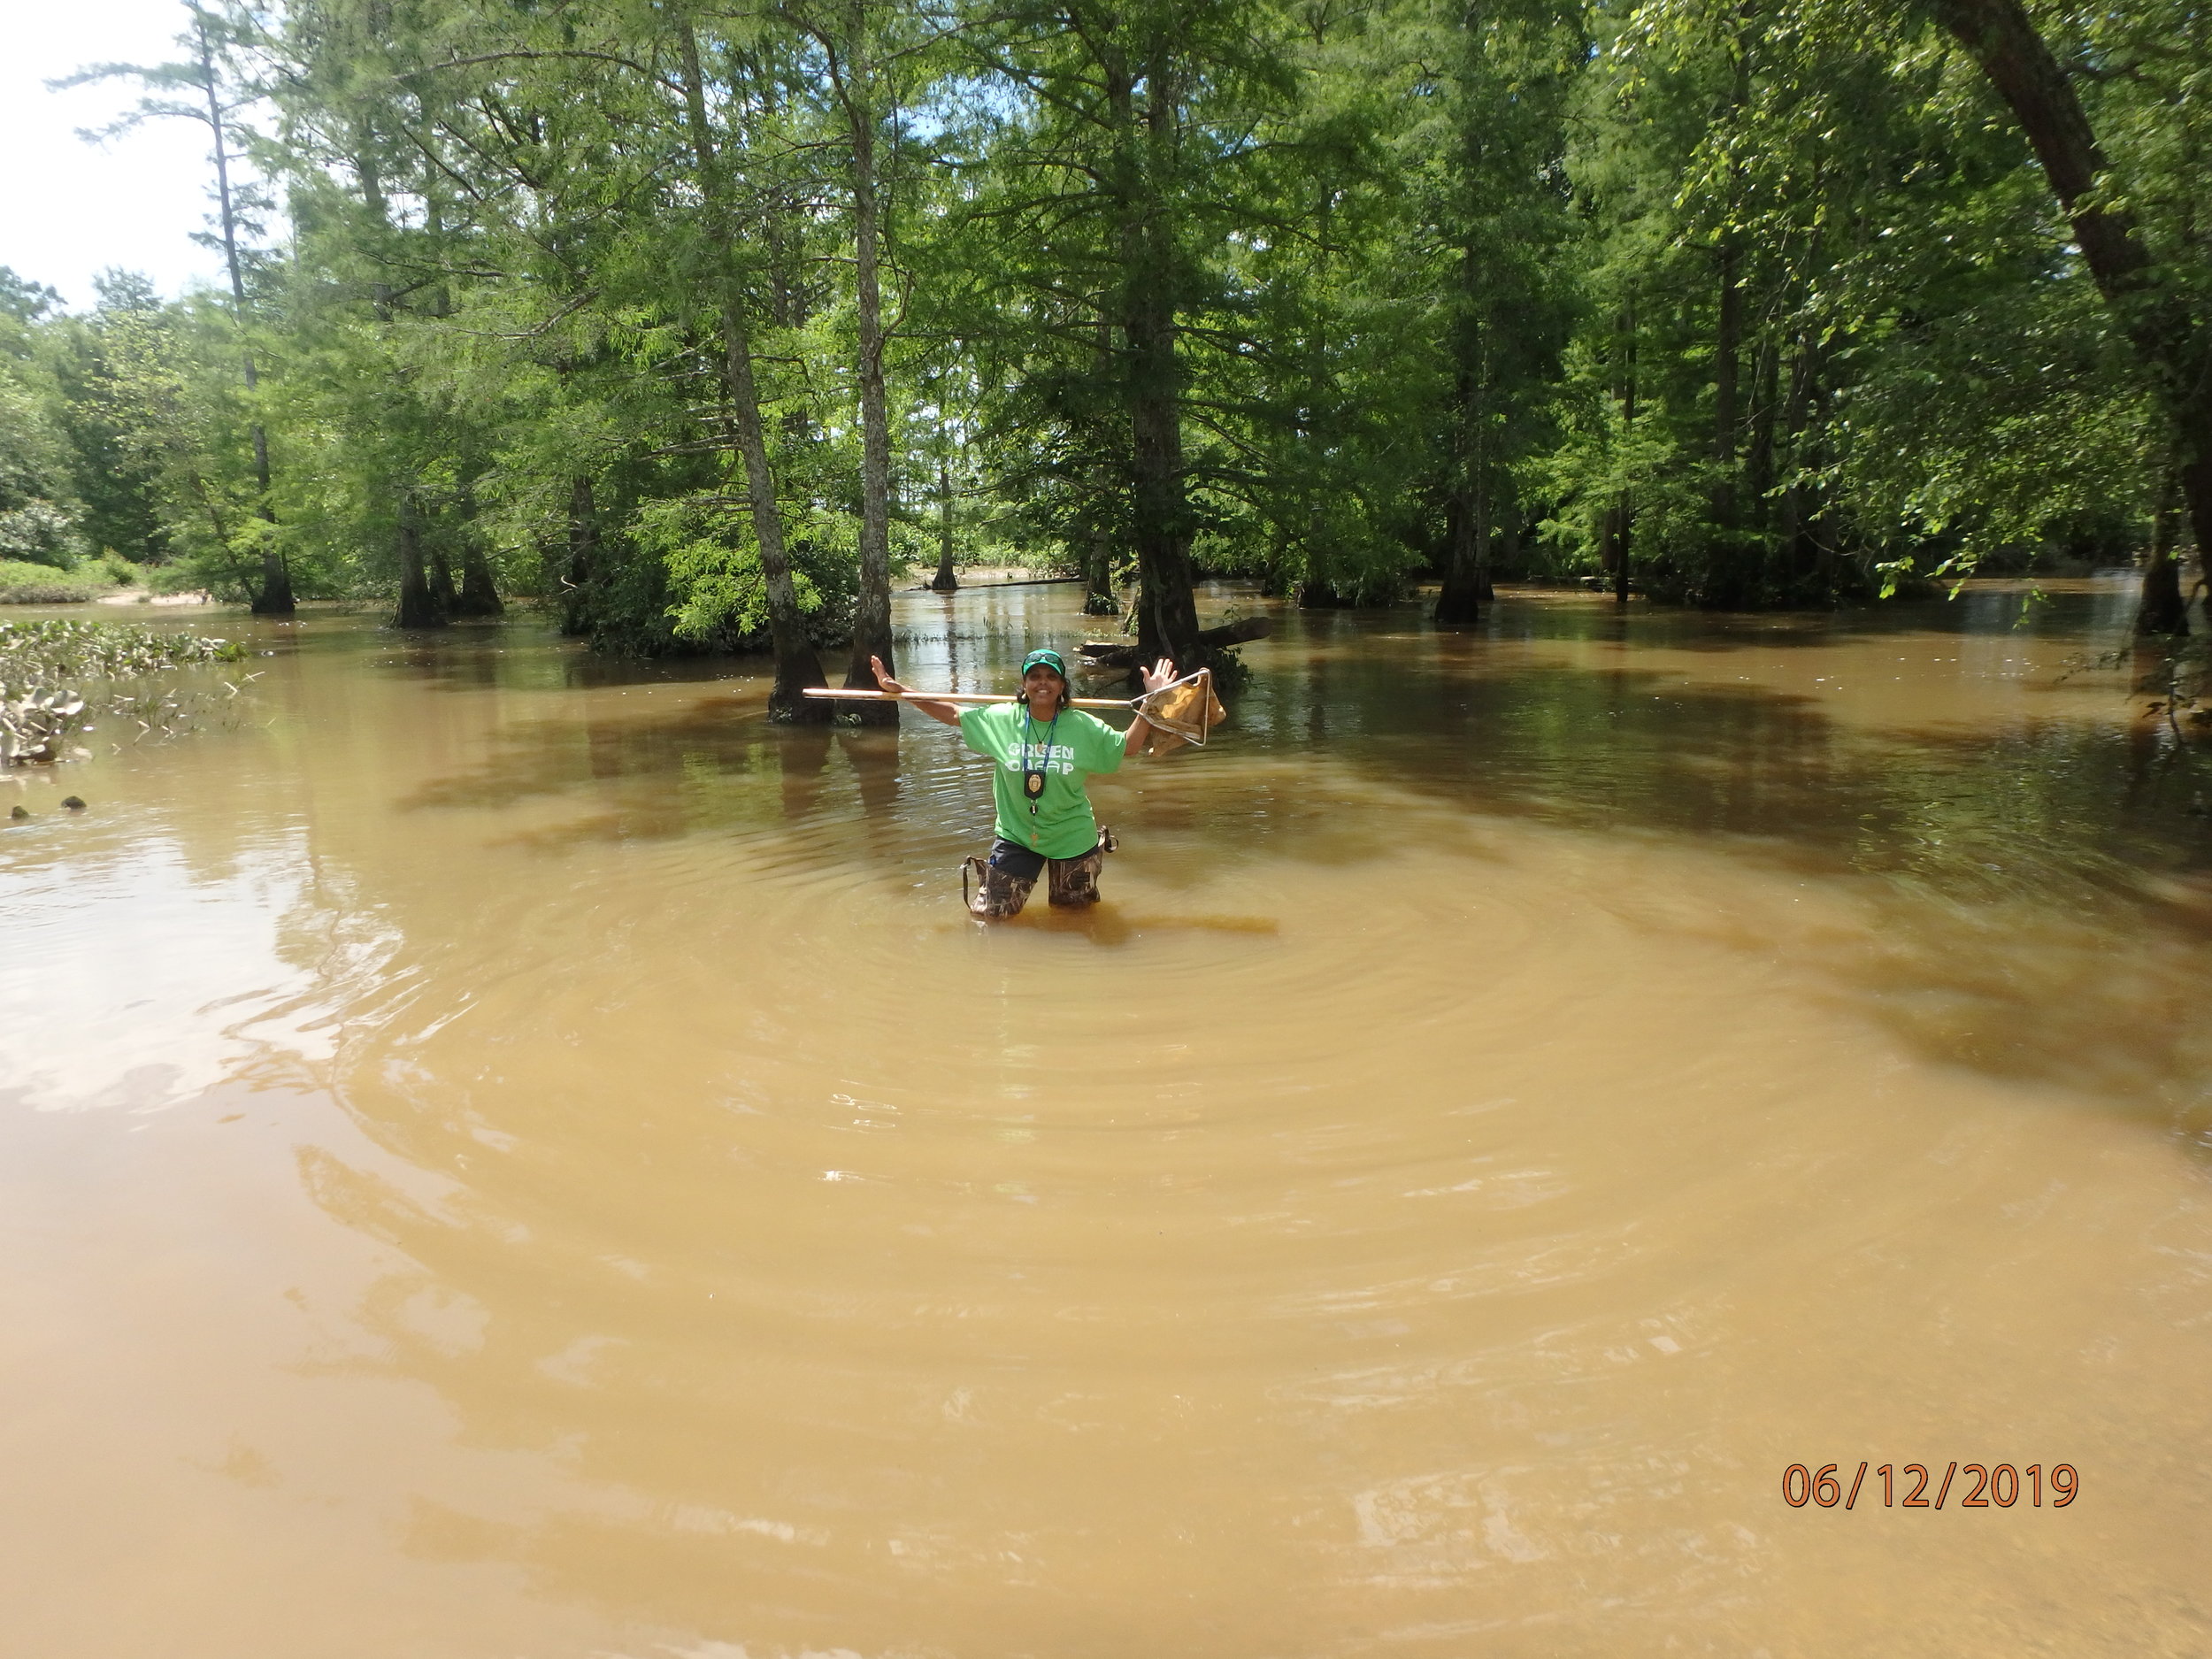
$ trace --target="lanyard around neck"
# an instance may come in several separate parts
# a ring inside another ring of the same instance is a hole
[[[1025,790],[1033,816],[1038,815],[1048,769],[1049,765],[1054,735],[1056,731],[1057,712],[1048,725],[1045,744],[1045,761],[1033,772],[1030,766],[1030,736],[1033,727],[1033,717],[1025,703],[1021,762]]]

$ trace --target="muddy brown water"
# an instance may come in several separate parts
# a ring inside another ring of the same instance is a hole
[[[1724,620],[1630,611],[1573,594],[1508,593],[1481,631],[1439,634],[1412,611],[1284,618],[1214,749],[1135,764],[1093,792],[1122,839],[1098,912],[981,927],[960,912],[955,865],[987,829],[987,779],[941,726],[833,734],[768,727],[757,670],[598,663],[525,622],[413,642],[345,616],[259,629],[247,718],[0,786],[35,816],[0,834],[0,1650],[35,1655],[742,1656],[2202,1654],[2212,1650],[2212,857],[2207,762],[2130,723],[2120,677],[2078,669],[2125,619],[2123,584],[2077,582],[2019,625],[2014,589],[1876,616]],[[1080,637],[1070,588],[901,597],[906,672],[984,686],[1034,639]],[[1872,1471],[1848,1508],[1785,1502],[1787,1468],[1930,1465],[1929,1509],[1885,1507]],[[2013,1505],[1973,1507],[1953,1463],[2023,1471]]]

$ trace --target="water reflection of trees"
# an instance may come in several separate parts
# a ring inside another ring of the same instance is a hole
[[[1537,817],[1573,827],[1663,831],[1813,872],[1908,874],[1994,895],[2023,888],[2134,890],[2146,867],[2183,872],[2212,865],[2206,818],[2212,782],[2187,756],[2126,732],[2053,719],[1978,735],[1937,726],[1873,735],[1839,726],[1812,700],[1768,688],[1684,687],[1674,674],[1622,664],[1601,670],[1553,662],[1525,664],[1502,675],[1444,663],[1333,661],[1287,681],[1263,680],[1239,713],[1266,706],[1267,724],[1236,758],[1247,766],[1307,757],[1317,705],[1330,703],[1328,762],[1368,778],[1486,813]]]
[[[1534,819],[1584,833],[1673,837],[1757,868],[1852,885],[1877,917],[1868,940],[1830,963],[1839,985],[1924,1054],[1990,1074],[2077,1088],[2158,1121],[2192,1145],[2212,1151],[2212,1041],[2197,992],[2212,967],[2212,785],[2201,759],[2140,729],[2015,714],[1985,733],[1960,726],[1956,710],[1932,704],[1924,726],[1870,731],[1839,726],[1814,700],[1759,686],[1685,686],[1678,672],[1638,665],[1638,645],[1675,648],[1698,619],[1670,616],[1625,635],[1610,666],[1525,657],[1501,667],[1495,648],[1511,634],[1463,643],[1394,620],[1385,639],[1337,618],[1288,631],[1286,665],[1263,670],[1239,711],[1248,740],[1225,771],[1255,779],[1314,761],[1310,736],[1327,703],[1328,767],[1376,787],[1491,817]],[[1858,618],[1847,631],[1870,641],[1909,641],[1932,629],[1963,638],[2019,615],[2016,597],[1970,611],[1923,609],[1879,627]],[[1835,633],[1796,620],[1715,626],[1700,636],[1709,652],[1837,643]],[[1570,611],[1522,618],[1524,639],[1603,640],[1607,620]],[[1299,813],[1277,811],[1242,852],[1300,857]],[[1347,843],[1325,813],[1309,820],[1315,856],[1342,858]],[[2062,609],[2030,618],[2062,637],[2084,619]]]
[[[1452,815],[1394,810],[1394,798],[1593,833],[1671,837],[1770,872],[1860,884],[1879,915],[1879,943],[1836,972],[1924,1051],[2001,1075],[2043,1078],[2134,1101],[2185,1126],[2203,1115],[2192,1079],[2205,1073],[2186,999],[2166,995],[2160,975],[2212,966],[2208,791],[2200,761],[2120,726],[2012,714],[1980,733],[1934,702],[1924,726],[1872,731],[1839,726],[1816,700],[1761,684],[1685,684],[1678,664],[1655,667],[1652,653],[1826,650],[1887,649],[1901,641],[2018,639],[2019,595],[2003,595],[1846,618],[1715,618],[1655,613],[1623,619],[1608,606],[1507,603],[1476,636],[1432,631],[1415,611],[1283,617],[1277,639],[1250,651],[1254,674],[1223,743],[1210,754],[1137,763],[1112,802],[1117,822],[1153,850],[1152,874],[1188,892],[1225,869],[1277,858],[1336,864],[1387,857],[1409,841],[1455,841]],[[409,810],[498,806],[572,795],[575,817],[515,832],[513,841],[548,852],[596,841],[733,833],[778,842],[777,855],[875,867],[901,885],[941,873],[961,836],[979,831],[984,785],[948,733],[797,732],[767,726],[750,687],[664,710],[641,703],[509,723],[482,757],[405,795]],[[1020,607],[999,604],[986,617],[932,617],[933,655],[987,666],[1015,651],[1031,629]],[[2032,634],[2079,638],[2104,601],[2092,592],[2025,612]],[[2132,951],[2143,966],[2116,973],[2111,962]]]

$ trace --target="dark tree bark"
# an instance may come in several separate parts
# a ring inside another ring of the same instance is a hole
[[[2184,282],[2166,284],[2131,213],[2106,203],[2099,186],[2109,165],[2072,84],[2019,0],[1924,0],[1930,13],[1972,57],[2022,127],[2070,221],[2074,241],[2102,296],[2151,376],[2173,429],[2178,476],[2200,561],[2212,574],[2212,354],[2204,326],[2190,310]]]
[[[1121,325],[1126,352],[1126,408],[1132,438],[1132,536],[1138,559],[1138,642],[1144,661],[1169,658],[1184,672],[1202,664],[1189,549],[1190,539],[1181,433],[1181,374],[1177,336],[1179,257],[1161,185],[1174,165],[1179,111],[1170,42],[1155,39],[1145,74],[1145,106],[1141,130],[1134,106],[1133,82],[1118,50],[1106,54],[1107,91],[1118,133],[1114,184],[1118,196]]]
[[[296,602],[288,562],[273,540],[261,549],[261,581],[250,602],[252,614],[268,616],[290,616],[296,613]],[[264,523],[273,527],[277,521],[269,496],[271,478],[265,429],[257,419],[250,427],[259,498],[257,510]],[[250,354],[245,358],[245,382],[250,391],[257,382]]]
[[[1479,564],[1479,515],[1472,500],[1473,489],[1464,486],[1455,488],[1447,505],[1447,552],[1445,578],[1434,611],[1434,621],[1448,625],[1467,625],[1479,620],[1481,598]]]
[[[2139,635],[2175,637],[2188,634],[2187,601],[2181,588],[2179,564],[2174,544],[2177,521],[2175,483],[2168,481],[2153,518],[2153,537],[2147,557],[2134,629]]]
[[[567,518],[566,565],[562,580],[561,631],[574,636],[588,631],[588,594],[595,572],[598,534],[592,481],[581,474],[572,479]]]
[[[449,620],[459,613],[459,594],[447,554],[438,540],[434,538],[429,547],[430,588],[439,611]]]
[[[1094,521],[1086,529],[1082,566],[1086,582],[1085,615],[1113,616],[1120,614],[1120,604],[1113,578],[1113,558],[1110,537],[1103,525]]]
[[[1478,252],[1471,244],[1463,248],[1460,266],[1462,314],[1457,330],[1454,400],[1457,417],[1452,494],[1447,507],[1448,547],[1445,580],[1433,613],[1440,625],[1475,624],[1480,618],[1488,531],[1483,402],[1485,331],[1476,311],[1480,300]]]
[[[477,517],[477,505],[472,484],[464,486],[461,509],[460,584],[453,606],[454,616],[476,618],[503,615],[504,607],[497,591],[490,564],[473,526]]]
[[[1442,624],[1462,625],[1477,623],[1490,595],[1488,546],[1491,539],[1491,512],[1486,475],[1479,471],[1466,481],[1463,496],[1447,515],[1451,535],[1450,560],[1433,618]]]
[[[948,464],[941,460],[938,470],[940,558],[930,585],[933,592],[949,595],[957,590],[959,585],[954,568],[954,499]]]
[[[399,509],[396,538],[401,584],[394,626],[404,629],[423,629],[446,626],[449,618],[432,581],[427,565],[419,508],[411,491],[403,493]]]
[[[504,608],[488,562],[481,549],[472,542],[463,551],[461,583],[457,601],[456,614],[462,617],[480,618],[503,616]]]

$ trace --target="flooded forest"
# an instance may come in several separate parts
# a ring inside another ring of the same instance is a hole
[[[2193,1655],[2211,1649],[2212,749],[2204,595],[2212,531],[2212,244],[2203,226],[2205,17],[2149,0],[2103,12],[2007,0],[1055,4],[274,0],[180,6],[173,61],[85,66],[205,142],[217,283],[173,300],[116,269],[87,309],[0,268],[0,1624],[27,1653],[410,1659],[1319,1659],[1323,1655]],[[1010,698],[1040,646],[1081,695],[1127,696],[1139,663],[1212,669],[1228,718],[1204,742],[1092,771],[1102,898],[980,920],[963,904],[962,860],[1003,839],[1009,767],[917,710],[805,695],[879,684]]]

